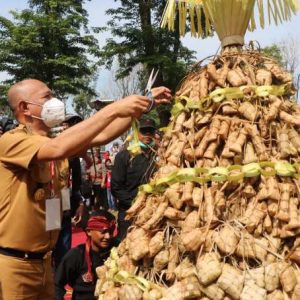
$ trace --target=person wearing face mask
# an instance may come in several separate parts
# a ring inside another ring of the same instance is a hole
[[[132,158],[130,154],[126,149],[119,152],[116,156],[112,170],[111,187],[112,194],[116,198],[118,206],[118,239],[121,241],[126,235],[127,230],[131,223],[125,219],[126,212],[130,207],[134,198],[137,194],[139,185],[147,183],[156,169],[155,157],[155,149],[156,145],[154,139],[156,128],[155,122],[153,119],[145,117],[140,120],[139,125],[139,141],[142,151],[142,153]]]
[[[147,97],[134,95],[125,98],[107,106],[91,117],[69,128],[51,140],[48,136],[51,127],[58,125],[65,119],[65,112],[64,103],[53,96],[51,89],[43,82],[33,79],[27,79],[13,85],[8,92],[8,103],[20,126],[3,134],[0,140],[0,239],[0,299],[6,300],[15,299],[33,299],[54,300],[54,284],[51,263],[51,253],[56,243],[61,223],[61,212],[67,207],[70,196],[68,192],[68,166],[66,158],[78,156],[89,148],[98,145],[104,145],[115,139],[130,127],[132,117],[138,118],[148,110],[150,101]],[[164,87],[159,87],[151,90],[157,104],[170,101],[170,90]]]

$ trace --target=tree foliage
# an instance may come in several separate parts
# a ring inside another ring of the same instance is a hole
[[[275,44],[270,45],[272,46],[268,46],[262,49],[262,50],[264,54],[265,55],[273,59],[282,66],[283,66],[284,62],[283,63],[283,58],[281,50],[279,46]]]
[[[296,81],[299,76],[300,56],[300,47],[299,40],[291,36],[287,36],[278,43],[272,45],[267,47],[263,48],[263,53],[268,56],[274,59],[285,69],[293,75],[297,88],[299,88],[299,78],[297,83]]]
[[[84,119],[85,119],[91,116],[93,110],[92,109],[89,104],[94,98],[95,95],[90,93],[87,89],[84,88],[79,90],[72,100],[72,105],[75,111]],[[87,77],[82,80],[85,80],[85,84],[83,85],[87,86],[92,87],[94,91],[96,87],[96,83],[98,79],[98,74],[95,74],[97,75]],[[95,83],[93,84],[91,86],[91,83]]]
[[[299,75],[300,57],[300,43],[299,38],[298,38],[291,36],[287,36],[279,43],[279,47],[282,55],[283,60],[283,64],[284,68],[293,74],[295,77],[298,73]]]
[[[263,48],[263,53],[268,56],[274,59],[285,69],[293,75],[294,81],[296,87],[297,93],[297,99],[299,99],[300,79],[299,69],[300,63],[300,47],[299,40],[292,36],[288,36],[281,40],[280,42],[267,47]]]
[[[106,27],[111,31],[113,37],[108,39],[105,46],[102,50],[102,63],[109,68],[112,66],[114,60],[117,59],[119,64],[119,69],[117,73],[117,78],[127,77],[136,65],[141,64],[146,68],[140,74],[141,89],[144,88],[147,78],[153,68],[160,69],[160,74],[155,85],[163,84],[175,89],[178,83],[185,75],[189,66],[193,63],[194,53],[182,45],[178,31],[173,32],[160,28],[160,22],[166,2],[165,0],[121,0],[118,8],[105,11],[111,18]]]
[[[41,80],[48,84],[49,87],[55,91],[56,95],[64,99],[70,95],[76,94],[83,90],[89,95],[94,95],[95,91],[90,86],[86,78],[94,75],[97,70],[97,64],[94,59],[99,57],[99,49],[98,42],[91,32],[88,27],[88,16],[86,11],[83,6],[86,0],[28,0],[29,8],[21,11],[22,12],[12,11],[13,21],[0,16],[0,71],[7,72],[10,78],[4,81],[0,87],[1,96],[5,95],[7,87],[13,83],[28,78],[33,78]]]

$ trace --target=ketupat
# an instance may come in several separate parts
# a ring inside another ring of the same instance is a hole
[[[196,228],[188,232],[186,232],[181,234],[180,238],[187,252],[188,251],[195,252],[199,249],[200,245],[204,243],[205,241],[204,232],[200,228]]]
[[[225,224],[225,225],[219,232],[215,232],[214,239],[215,242],[218,247],[222,253],[231,255],[230,254],[234,253],[238,244],[240,238],[237,234],[236,230],[231,226]]]
[[[265,274],[264,272],[265,280],[265,287],[268,292],[272,292],[276,290],[279,286],[279,267],[277,263],[273,263],[268,265],[265,267]]]
[[[145,229],[139,228],[133,228],[128,237],[129,243],[129,247],[128,249],[129,255],[134,261],[138,261],[139,260],[149,253],[149,244],[150,240],[149,233],[144,230]],[[138,244],[135,242],[139,240]]]
[[[202,256],[199,257],[197,261],[196,266],[198,272],[198,276],[200,283],[206,286],[212,283],[213,282],[221,275],[222,271],[222,266],[218,257],[216,253],[207,253]]]
[[[244,283],[244,279],[241,271],[235,268],[228,264],[225,264],[223,267],[221,276],[219,277],[217,281],[217,285],[225,292],[234,299],[240,299]]]
[[[129,213],[134,225],[126,239],[131,240],[126,249],[122,243],[120,255],[133,260],[129,268],[132,282],[142,290],[144,299],[150,298],[150,292],[155,291],[152,299],[225,299],[297,299],[299,292],[295,262],[300,263],[299,225],[300,199],[299,179],[300,121],[300,107],[292,101],[294,91],[290,75],[273,61],[252,48],[244,50],[237,45],[227,47],[223,45],[222,52],[211,59],[208,66],[197,64],[183,82],[177,93],[171,123],[166,130],[160,149],[161,157],[157,174],[149,184],[151,190],[147,191],[145,201],[138,202]],[[140,244],[138,235],[133,241],[134,231],[143,226],[147,234],[142,240],[145,249],[137,251],[134,261],[132,246]],[[212,13],[217,5],[224,5],[225,1],[206,1],[205,14]],[[176,172],[186,168],[195,170],[194,175],[177,176]],[[205,257],[215,256],[220,260],[207,261],[207,266],[213,274],[205,272]],[[236,4],[236,11],[242,12],[241,1],[229,1]],[[135,276],[142,276],[149,284],[141,284]],[[183,7],[189,10],[191,1],[185,0]],[[288,163],[290,167],[277,168],[278,161],[282,164]],[[115,281],[114,288],[120,289],[123,284]],[[108,292],[99,290],[100,297]],[[290,0],[281,3],[286,8]],[[127,266],[126,259],[120,266]],[[239,22],[245,22],[243,18],[239,17]],[[133,272],[132,265],[136,267]]]
[[[270,71],[263,69],[258,69],[256,73],[256,83],[259,85],[271,85],[272,83],[272,73]]]
[[[164,267],[168,265],[169,259],[169,250],[165,249],[162,249],[154,258],[153,263],[153,267],[154,271],[160,271],[164,269]]]
[[[176,278],[180,281],[186,278],[188,278],[196,274],[196,267],[191,263],[190,259],[186,257],[180,262],[174,271]]]
[[[172,282],[176,279],[175,270],[178,264],[179,260],[179,251],[177,241],[177,239],[174,239],[169,249],[169,257],[167,269],[166,274],[166,279],[168,282]]]
[[[240,112],[242,116],[246,118],[248,120],[252,122],[254,122],[256,118],[257,114],[257,111],[255,107],[249,102],[243,102],[239,107],[238,111]]]
[[[259,287],[264,289],[265,287],[265,267],[258,267],[260,268],[256,268],[248,270],[247,271],[245,277],[245,284],[246,284],[252,281],[253,282]]]
[[[149,255],[150,257],[154,257],[157,253],[161,251],[164,245],[164,233],[161,231],[159,231],[152,237],[149,243]]]
[[[254,299],[259,300],[264,300],[266,299],[267,291],[264,289],[258,286],[254,281],[250,280],[248,281],[246,281],[240,297],[240,300],[250,300]]]
[[[276,290],[271,293],[267,295],[267,300],[285,300],[284,297],[283,292],[280,290]]]

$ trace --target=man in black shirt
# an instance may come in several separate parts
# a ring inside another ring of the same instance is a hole
[[[143,184],[149,181],[156,168],[153,150],[155,146],[154,137],[156,129],[154,120],[147,118],[141,118],[139,125],[139,139],[142,153],[135,157],[131,157],[127,149],[117,153],[112,171],[111,187],[113,196],[117,199],[118,207],[118,239],[121,241],[126,235],[127,230],[131,223],[125,220],[126,211],[130,208],[133,200],[137,194],[139,185]]]
[[[115,228],[115,219],[113,215],[105,211],[98,211],[92,213],[87,222],[86,228],[87,240],[85,244],[82,244],[70,250],[64,257],[55,274],[56,300],[64,300],[65,291],[65,285],[70,285],[73,289],[72,300],[95,300],[94,294],[97,278],[95,269],[103,264],[105,260],[109,257],[111,248],[116,245],[113,235]]]

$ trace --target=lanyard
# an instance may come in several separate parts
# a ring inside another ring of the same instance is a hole
[[[54,182],[55,172],[55,165],[54,161],[51,161],[50,164],[50,172],[51,176],[50,187],[50,194],[51,198],[54,198],[55,196]]]

